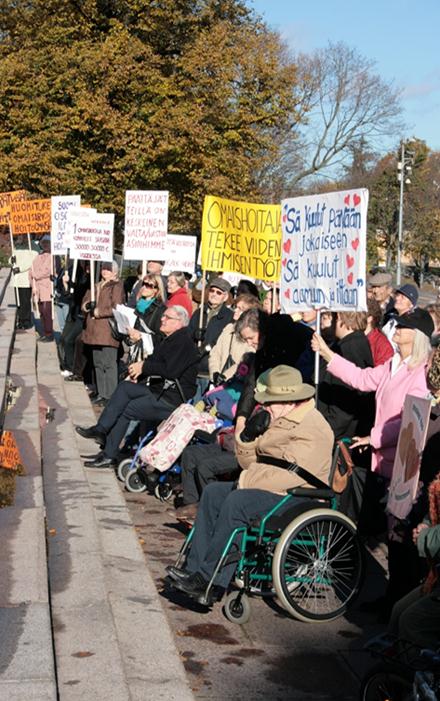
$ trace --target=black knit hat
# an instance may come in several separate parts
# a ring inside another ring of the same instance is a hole
[[[434,323],[430,314],[425,310],[420,308],[416,308],[396,318],[396,326],[401,327],[419,330],[430,338],[434,330]]]

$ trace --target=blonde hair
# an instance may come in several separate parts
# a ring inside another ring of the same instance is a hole
[[[415,329],[415,334],[413,342],[411,356],[407,366],[411,369],[414,369],[421,365],[427,364],[432,350],[430,340],[428,336],[418,329]]]
[[[367,312],[338,312],[337,315],[340,322],[353,331],[365,331],[367,327],[367,319],[368,315]]]
[[[148,280],[156,285],[157,293],[155,298],[160,302],[165,302],[165,293],[163,281],[161,276],[151,273],[146,273],[142,278],[142,282],[145,280]],[[136,301],[141,297],[142,285],[141,283],[138,292],[136,296]]]

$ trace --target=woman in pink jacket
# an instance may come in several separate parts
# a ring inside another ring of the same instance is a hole
[[[32,289],[32,294],[35,302],[38,306],[43,329],[43,334],[39,340],[43,342],[48,342],[53,341],[52,299],[51,263],[50,244],[50,235],[45,235],[40,239],[41,253],[35,258],[29,271],[29,278]]]
[[[376,391],[376,402],[375,421],[370,436],[353,438],[352,447],[371,445],[372,459],[371,469],[387,479],[391,478],[405,398],[408,394],[421,397],[428,396],[428,390],[426,382],[427,363],[431,352],[430,339],[434,326],[429,313],[422,309],[417,308],[399,317],[393,340],[398,349],[391,359],[379,366],[361,369],[332,351],[321,337],[315,334],[312,340],[312,349],[318,352],[328,363],[328,371],[355,389],[367,392]]]

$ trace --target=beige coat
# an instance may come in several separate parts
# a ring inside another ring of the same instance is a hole
[[[221,333],[216,343],[210,352],[209,357],[209,374],[211,381],[215,372],[221,373],[230,353],[234,363],[230,368],[223,373],[227,380],[233,377],[242,358],[245,353],[255,352],[247,343],[238,338],[235,333],[235,323],[228,323]]]
[[[284,469],[256,462],[257,455],[266,455],[294,462],[306,469],[327,484],[331,464],[334,436],[329,424],[315,407],[315,403],[312,399],[296,407],[288,415],[275,420],[265,433],[252,442],[244,443],[237,439],[236,446],[236,455],[242,470],[239,481],[239,488],[251,488],[267,490],[276,494],[284,495],[287,489],[298,486],[310,486],[299,476]]]
[[[21,288],[31,288],[31,283],[29,273],[34,260],[38,256],[38,252],[34,250],[24,249],[15,249],[14,253],[16,260],[14,267],[19,268],[20,273],[13,274],[12,279],[14,287]],[[11,259],[8,260],[11,264]]]

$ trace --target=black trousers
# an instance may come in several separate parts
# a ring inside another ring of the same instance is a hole
[[[216,443],[206,445],[202,444],[191,445],[185,448],[180,459],[180,464],[182,468],[183,500],[183,504],[190,504],[198,502],[205,487],[211,482],[215,481],[219,475],[231,473],[238,469],[238,464],[234,454],[224,450]]]
[[[60,346],[60,356],[62,363],[63,369],[73,372],[74,368],[75,344],[76,340],[81,333],[83,328],[83,318],[77,318],[74,320],[69,316],[65,324],[61,335],[59,344]]]
[[[156,426],[171,414],[175,407],[156,397],[146,385],[134,383],[129,381],[121,381],[109,400],[98,422],[97,427],[100,431],[106,434],[106,442],[104,452],[107,457],[114,459],[118,457],[120,444],[127,430],[130,421],[145,421],[152,426]]]
[[[18,287],[18,297],[19,301],[18,312],[18,319],[19,323],[22,327],[26,327],[30,328],[32,325],[32,319],[31,312],[32,314],[31,301],[31,288],[25,287]]]

